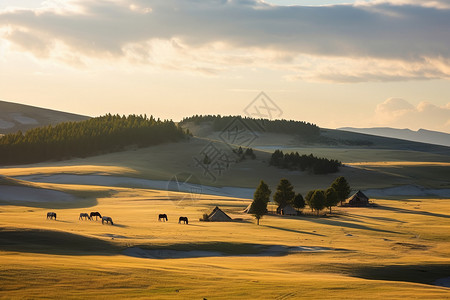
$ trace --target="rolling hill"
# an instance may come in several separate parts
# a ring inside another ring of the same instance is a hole
[[[62,122],[75,121],[80,121],[89,119],[91,117],[69,113],[26,105],[4,101],[0,101],[0,134],[12,133],[20,130],[24,132],[30,129],[43,126],[57,124]]]
[[[450,147],[450,134],[441,132],[422,129],[415,131],[408,129],[400,129],[384,127],[368,128],[361,128],[344,127],[338,129],[340,130],[373,135],[393,138],[432,144],[441,145],[445,146]]]
[[[285,133],[261,131],[247,132],[247,139],[231,138],[233,131],[216,130],[207,122],[196,124],[190,122],[181,125],[194,135],[190,140],[164,144],[143,148],[130,147],[122,151],[94,156],[57,161],[51,161],[17,167],[12,166],[0,168],[1,174],[28,181],[67,184],[73,182],[86,183],[112,180],[117,187],[152,188],[166,189],[168,181],[181,174],[191,174],[206,189],[214,188],[232,190],[228,195],[247,198],[252,196],[252,191],[262,178],[273,188],[281,178],[288,178],[293,184],[297,192],[304,194],[312,189],[325,188],[338,176],[346,176],[354,189],[370,190],[369,196],[383,194],[385,189],[396,188],[394,197],[404,194],[413,195],[412,191],[419,191],[421,195],[446,196],[450,190],[450,185],[447,179],[450,175],[450,147],[415,142],[331,129],[320,129],[320,134],[311,139],[305,139],[293,133]],[[344,164],[338,173],[323,175],[315,175],[305,171],[281,169],[269,165],[270,156],[276,149],[302,154],[339,160]],[[239,146],[254,148],[255,159],[247,158],[241,162],[233,153]],[[106,166],[114,166],[133,170],[132,174],[109,174],[100,170]],[[211,165],[207,167],[203,163],[206,152],[212,161]],[[213,150],[220,152],[220,165],[214,155]],[[81,171],[87,166],[94,166],[89,172]],[[71,171],[62,171],[69,166]],[[252,137],[249,143],[248,136]]]

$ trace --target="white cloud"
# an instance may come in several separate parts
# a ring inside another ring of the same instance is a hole
[[[380,1],[361,4],[311,7],[297,6],[286,7],[270,5],[257,0],[185,0],[157,1],[145,0],[93,1],[84,0],[72,1],[47,1],[44,7],[37,9],[21,9],[0,12],[0,31],[7,26],[10,32],[0,37],[16,46],[12,49],[33,53],[36,57],[66,62],[79,61],[76,65],[82,66],[82,61],[126,61],[147,67],[202,72],[206,74],[216,74],[231,68],[256,65],[266,68],[284,70],[290,79],[297,79],[339,82],[388,81],[396,80],[450,78],[450,10],[446,5],[449,1],[420,1],[410,0]]]
[[[415,106],[403,99],[399,98],[390,98],[377,105],[374,118],[374,124],[378,126],[387,126],[399,128],[405,128],[418,129],[422,128],[446,132],[450,132],[450,103],[444,106],[437,106],[429,102],[424,101]]]

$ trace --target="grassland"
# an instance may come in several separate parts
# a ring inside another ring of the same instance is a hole
[[[417,185],[429,188],[450,188],[450,182],[446,179],[450,177],[450,155],[413,151],[386,149],[303,147],[289,148],[289,151],[298,151],[302,154],[314,153],[316,156],[342,160],[345,166],[337,173],[325,175],[312,175],[307,172],[291,171],[269,166],[269,158],[274,149],[265,149],[256,151],[256,160],[248,159],[238,163],[233,163],[214,180],[203,172],[193,158],[202,159],[202,152],[211,140],[203,138],[193,138],[188,142],[184,142],[160,145],[141,149],[136,149],[81,159],[74,159],[66,161],[50,162],[18,167],[6,167],[0,168],[0,174],[8,176],[41,175],[40,176],[67,174],[86,175],[90,174],[132,177],[135,178],[167,181],[180,172],[192,173],[202,184],[222,187],[226,186],[254,188],[262,178],[271,186],[275,186],[282,177],[287,178],[292,182],[298,192],[305,194],[310,190],[316,188],[327,188],[337,176],[345,176],[351,184],[354,189],[368,189],[393,187],[401,185]],[[229,150],[226,145],[220,142],[215,142],[216,146],[224,151]],[[399,161],[404,162],[401,166],[395,163]],[[261,142],[265,142],[265,138],[261,138]]]
[[[327,218],[265,216],[260,226],[255,225],[251,216],[240,213],[250,200],[202,195],[194,202],[179,203],[169,200],[167,192],[142,189],[114,188],[112,195],[98,199],[97,204],[89,207],[52,209],[58,214],[58,221],[44,219],[48,208],[13,205],[0,206],[0,297],[5,299],[24,298],[63,298],[74,299],[98,297],[102,298],[203,299],[247,299],[251,298],[282,299],[312,298],[323,299],[377,299],[381,298],[436,299],[450,298],[450,289],[432,285],[433,281],[450,275],[450,214],[450,199],[405,199],[400,201],[376,199],[377,208],[338,208]],[[230,223],[198,222],[203,213],[212,209],[217,204],[231,216],[243,220]],[[98,211],[113,218],[115,226],[102,225],[100,221],[78,221],[79,212]],[[136,248],[158,252],[161,258],[146,258],[129,255],[129,249]],[[103,187],[85,186],[72,186],[73,190],[89,192]],[[320,247],[318,251],[288,251],[297,247]],[[177,216],[188,216],[190,225],[177,224]],[[163,212],[168,214],[169,222],[157,222],[157,215]],[[183,258],[170,258],[170,251],[175,251]],[[266,251],[278,245],[276,252]],[[201,257],[189,257],[199,252]]]
[[[0,168],[0,187],[26,189],[32,201],[41,191],[50,198],[31,202],[26,197],[10,199],[0,192],[0,298],[8,299],[53,298],[76,299],[98,297],[104,299],[140,298],[145,299],[292,299],[304,298],[323,299],[450,299],[450,288],[434,285],[435,280],[450,277],[450,198],[391,197],[372,200],[379,206],[372,208],[336,208],[330,216],[319,218],[308,216],[297,217],[265,216],[258,227],[251,216],[241,213],[251,200],[197,194],[193,201],[184,194],[125,186],[102,185],[94,181],[89,184],[29,181],[20,179],[28,176],[36,179],[54,176],[121,176],[134,179],[167,180],[181,172],[193,173],[204,185],[254,188],[262,178],[274,189],[280,178],[288,178],[299,192],[304,194],[310,189],[327,187],[338,176],[345,176],[354,189],[384,188],[411,185],[439,189],[450,188],[450,156],[444,153],[385,148],[301,146],[292,137],[267,135],[258,139],[255,145],[256,158],[233,164],[215,181],[211,181],[193,161],[215,137],[194,138],[187,142],[168,144],[80,159]],[[306,172],[290,171],[268,166],[269,155],[277,145],[286,145],[288,150],[342,160],[345,165],[338,174],[312,175]],[[197,220],[217,205],[237,221],[229,223],[201,222]],[[97,211],[114,219],[114,226],[102,225],[100,221],[78,221],[79,213]],[[158,213],[168,213],[169,223],[157,222]],[[190,225],[177,224],[178,216],[189,216]],[[58,220],[45,220],[49,210],[57,212]],[[226,149],[227,145],[214,141],[217,148]],[[61,194],[67,196],[68,201],[60,201]]]

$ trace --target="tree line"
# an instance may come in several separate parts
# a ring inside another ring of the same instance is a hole
[[[255,131],[263,131],[277,133],[295,134],[306,139],[312,139],[320,136],[320,128],[316,125],[312,123],[301,121],[288,120],[282,119],[278,120],[260,119],[246,117],[236,116],[206,115],[194,115],[194,116],[183,118],[180,124],[185,125],[190,122],[192,122],[197,125],[207,122],[211,122],[213,130],[218,131],[225,130],[234,120],[238,120],[246,127]]]
[[[77,122],[66,122],[55,125],[50,125],[29,130],[24,134],[20,131],[0,136],[0,165],[34,163],[43,161],[68,159],[72,157],[84,157],[123,150],[127,146],[134,145],[142,147],[180,140],[187,135],[183,129],[170,120],[164,120],[156,119],[152,116],[133,115],[125,116],[107,114],[99,117]]]
[[[300,155],[298,152],[284,153],[280,150],[276,150],[272,155],[269,164],[280,168],[284,168],[292,170],[310,171],[314,174],[325,174],[338,172],[339,168],[342,164],[340,161],[332,159],[322,158],[317,157],[312,154],[308,155]]]
[[[287,205],[291,205],[299,211],[307,205],[311,208],[311,211],[315,211],[317,215],[325,208],[329,208],[330,212],[333,206],[337,206],[339,202],[342,204],[349,196],[351,189],[347,181],[344,177],[340,176],[331,184],[329,188],[325,190],[316,189],[308,192],[305,198],[299,193],[295,193],[293,185],[286,179],[281,179],[273,196],[273,201],[281,208]],[[250,210],[255,217],[258,225],[261,218],[268,213],[267,206],[270,200],[270,196],[272,192],[267,184],[262,180],[255,191]]]

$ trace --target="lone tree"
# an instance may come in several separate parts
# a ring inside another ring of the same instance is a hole
[[[336,206],[339,202],[338,196],[334,188],[330,187],[325,192],[325,205],[328,209],[329,208],[331,214],[331,212],[332,206]]]
[[[323,190],[315,190],[310,200],[310,204],[312,209],[314,209],[317,213],[318,216],[319,214],[319,212],[324,209],[326,204],[324,203],[326,202],[325,193]]]
[[[311,199],[313,194],[314,194],[315,190],[310,190],[305,197],[305,201],[311,209],[312,212],[313,210],[311,203]]]
[[[254,199],[251,206],[251,210],[257,221],[257,225],[259,225],[259,221],[263,216],[263,215],[267,214],[267,205],[270,199],[270,197],[271,191],[268,186],[262,179],[254,194]]]
[[[346,179],[342,176],[341,176],[337,178],[336,179],[331,185],[331,186],[336,192],[338,197],[338,201],[342,204],[345,199],[347,199],[350,194],[351,189]]]
[[[305,201],[303,197],[300,193],[299,193],[295,195],[293,202],[293,206],[298,210],[303,209],[305,206]]]
[[[287,204],[292,202],[295,196],[295,193],[293,189],[294,189],[292,185],[287,179],[283,178],[284,179],[281,179],[277,187],[277,189],[273,196],[273,200],[281,207],[283,207]]]

